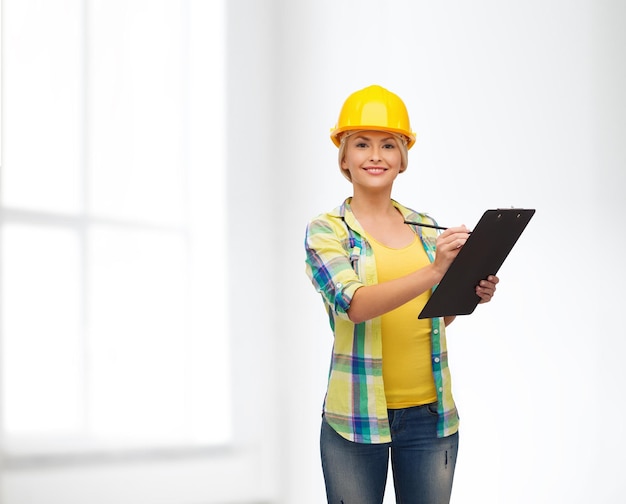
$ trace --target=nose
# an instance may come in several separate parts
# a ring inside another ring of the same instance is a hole
[[[375,162],[379,162],[381,159],[380,148],[377,146],[373,146],[372,149],[370,157],[370,161]]]

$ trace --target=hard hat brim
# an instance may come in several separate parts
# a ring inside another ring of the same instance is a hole
[[[354,126],[339,128],[335,128],[331,129],[330,137],[335,146],[339,147],[341,143],[341,137],[343,133],[350,131],[376,131],[391,132],[407,138],[407,150],[413,146],[416,140],[416,135],[412,131],[409,136],[406,131],[398,129],[386,127],[374,126],[360,125],[358,126]]]

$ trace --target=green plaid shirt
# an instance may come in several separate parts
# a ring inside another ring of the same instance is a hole
[[[382,371],[382,358],[381,323],[379,317],[357,324],[351,322],[346,313],[356,290],[360,286],[377,284],[377,271],[372,248],[365,237],[364,232],[351,210],[349,197],[342,205],[331,212],[319,216],[308,223],[305,241],[307,274],[322,297],[334,336],[334,341],[324,408],[325,419],[340,435],[351,441],[365,443],[383,443],[391,441]],[[436,318],[432,320],[431,339],[431,360],[438,401],[438,436],[443,438],[458,431],[459,418],[452,395],[443,318]],[[408,224],[420,238],[431,263],[435,257],[436,230]],[[392,201],[407,222],[435,224],[434,220]]]

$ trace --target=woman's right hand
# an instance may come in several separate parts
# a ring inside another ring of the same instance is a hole
[[[462,247],[466,242],[469,237],[469,231],[465,225],[448,228],[437,238],[436,245],[436,253],[433,265],[440,271],[442,275],[446,272],[450,265],[456,257]]]

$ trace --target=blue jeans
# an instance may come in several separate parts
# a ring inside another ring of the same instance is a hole
[[[388,411],[392,442],[381,444],[354,443],[343,438],[323,419],[320,442],[322,465],[329,504],[382,504],[387,478],[389,455],[391,451],[392,471],[397,504],[449,504],[458,449],[458,433],[444,438],[437,438],[436,432],[437,416],[436,404]]]

